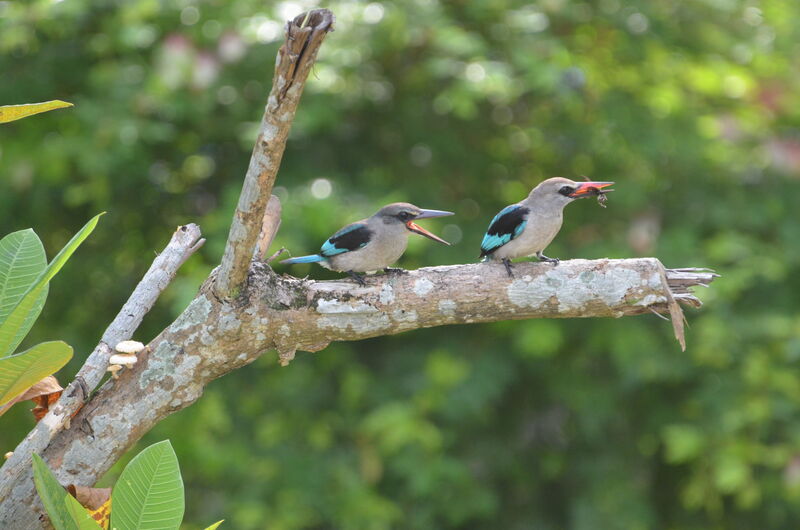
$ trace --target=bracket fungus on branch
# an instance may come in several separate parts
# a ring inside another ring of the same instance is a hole
[[[111,355],[109,359],[109,364],[107,371],[111,373],[114,379],[118,379],[118,371],[125,367],[129,367],[135,364],[138,360],[137,355],[146,348],[141,342],[130,340],[126,340],[117,344],[115,348],[116,353]]]

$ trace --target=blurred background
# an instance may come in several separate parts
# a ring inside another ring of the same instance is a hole
[[[408,268],[475,261],[483,232],[494,214],[548,176],[583,176],[618,182],[605,210],[586,200],[568,207],[564,228],[547,253],[560,259],[656,256],[668,267],[711,266],[724,276],[702,295],[705,308],[688,311],[687,351],[682,354],[669,325],[652,315],[619,319],[525,321],[433,329],[330,347],[317,354],[302,354],[287,368],[279,368],[273,351],[252,365],[211,384],[199,402],[158,425],[127,458],[156,440],[172,439],[186,482],[188,530],[225,518],[224,529],[506,528],[511,529],[781,529],[800,526],[800,224],[795,212],[800,198],[800,8],[795,0],[600,1],[410,0],[402,2],[329,1],[338,23],[324,44],[299,108],[275,190],[283,202],[285,217],[274,247],[286,246],[296,255],[315,252],[332,231],[395,200],[458,213],[425,225],[456,244],[450,249],[416,237],[399,265]],[[183,268],[135,338],[147,342],[182,310],[220,258],[266,97],[284,22],[317,2],[137,0],[104,2],[4,0],[0,2],[0,104],[65,99],[76,106],[0,127],[0,234],[33,226],[52,257],[82,224],[100,210],[110,212],[53,283],[45,312],[25,344],[61,338],[76,348],[75,360],[58,375],[66,384],[177,224],[198,222],[209,242]],[[24,403],[2,418],[0,449],[10,451],[34,424]],[[337,277],[316,266],[277,267],[277,271],[323,278]],[[124,460],[100,484],[113,484]]]

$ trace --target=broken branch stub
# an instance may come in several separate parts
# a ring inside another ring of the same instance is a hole
[[[271,90],[240,195],[216,281],[215,292],[222,298],[234,297],[241,293],[262,227],[266,209],[281,161],[293,119],[309,74],[316,59],[317,53],[327,33],[333,31],[334,17],[328,9],[317,9],[301,15],[286,23],[286,38],[278,53]]]
[[[278,196],[272,195],[269,199],[263,218],[261,231],[257,243],[254,254],[254,259],[264,261],[266,258],[266,254],[281,224],[281,218],[282,208]]]

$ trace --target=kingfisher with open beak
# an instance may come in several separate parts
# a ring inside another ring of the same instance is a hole
[[[576,182],[565,178],[558,177],[545,180],[535,187],[525,199],[515,204],[507,206],[494,217],[482,241],[480,257],[485,261],[493,259],[502,261],[510,277],[513,277],[511,260],[519,257],[535,256],[541,261],[558,264],[560,260],[546,256],[542,253],[554,238],[562,226],[564,207],[576,199],[599,195],[613,190],[599,191],[615,183],[611,182]]]
[[[408,203],[394,203],[383,207],[371,217],[349,224],[338,231],[323,244],[319,254],[310,255],[282,260],[281,264],[310,263],[316,262],[328,269],[349,274],[361,285],[365,285],[362,273],[383,269],[387,272],[402,272],[402,269],[392,269],[388,267],[398,260],[407,248],[408,238],[411,233],[416,233],[449,246],[449,243],[414,222],[421,219],[448,216],[454,212],[423,209]]]

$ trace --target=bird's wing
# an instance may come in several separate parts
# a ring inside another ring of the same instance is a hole
[[[346,252],[356,250],[365,246],[369,243],[373,232],[362,222],[357,222],[346,226],[338,231],[325,242],[321,248],[321,256],[330,257]]]
[[[508,206],[499,212],[492,220],[481,244],[481,257],[490,254],[496,250],[521,234],[527,223],[527,218],[530,210],[523,206],[517,204]]]

